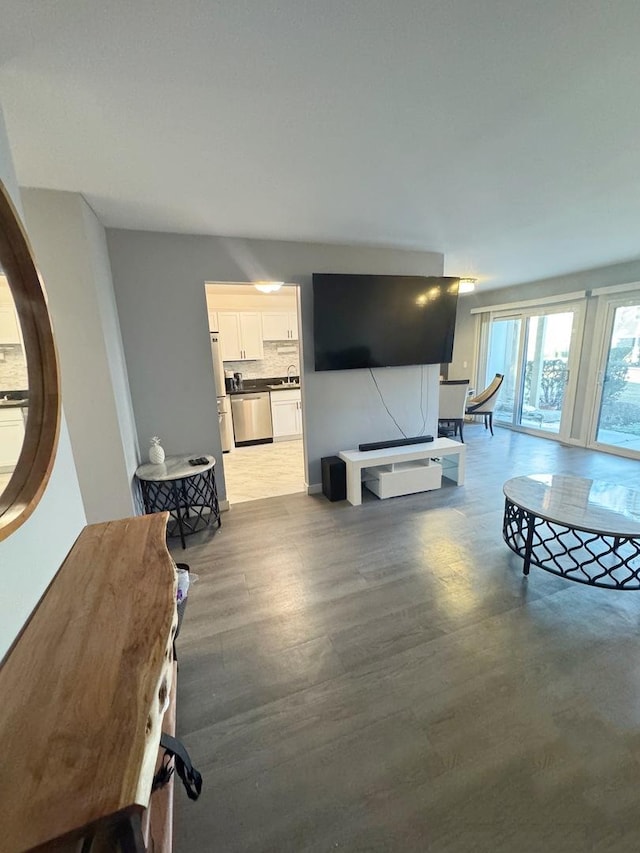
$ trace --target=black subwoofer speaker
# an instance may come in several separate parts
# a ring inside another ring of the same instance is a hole
[[[322,476],[322,490],[324,495],[332,502],[346,499],[346,464],[337,456],[330,456],[321,459]]]

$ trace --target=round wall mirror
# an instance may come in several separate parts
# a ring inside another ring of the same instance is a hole
[[[55,347],[46,301],[26,235],[6,190],[0,181],[0,540],[4,539],[27,519],[39,501],[51,473],[57,444],[60,414],[59,383]]]

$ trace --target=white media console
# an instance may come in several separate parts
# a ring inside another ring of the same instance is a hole
[[[466,445],[446,438],[438,438],[431,442],[370,451],[349,450],[339,452],[339,457],[346,463],[347,499],[354,507],[362,503],[362,482],[381,499],[440,488],[442,475],[459,485],[464,483]]]

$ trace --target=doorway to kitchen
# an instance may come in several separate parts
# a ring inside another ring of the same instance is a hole
[[[299,322],[299,286],[272,282],[240,283],[206,282],[205,290],[218,408],[218,415],[227,498],[231,504],[306,491],[303,403]]]

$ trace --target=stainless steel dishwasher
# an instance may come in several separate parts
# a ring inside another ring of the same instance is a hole
[[[244,392],[231,396],[231,404],[234,433],[236,445],[273,442],[273,437],[270,398],[270,392]]]

